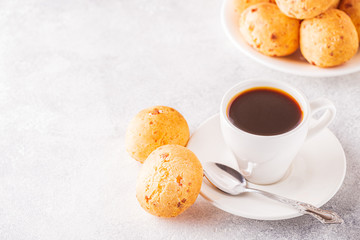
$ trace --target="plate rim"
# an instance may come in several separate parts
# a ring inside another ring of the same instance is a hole
[[[200,191],[200,195],[206,200],[210,202],[211,204],[220,209],[233,215],[234,215],[250,219],[259,220],[282,220],[294,218],[300,216],[304,215],[300,213],[292,213],[281,216],[270,217],[264,217],[260,218],[252,216],[247,214],[241,213],[241,216],[239,213],[235,213],[229,208],[225,206],[220,204],[216,201],[213,200],[209,197],[203,191],[203,187],[201,187]],[[346,156],[343,148],[342,145],[339,140],[332,131],[327,128],[326,129],[334,138],[341,147],[342,162],[344,167],[343,170],[341,179],[342,180],[338,182],[338,184],[329,195],[328,197],[323,199],[320,203],[316,204],[312,204],[318,208],[322,206],[332,199],[339,190],[341,187],[344,181],[346,175],[347,165],[346,160]],[[191,135],[190,138],[191,139],[195,133],[205,125],[211,121],[216,118],[219,118],[220,114],[216,113],[208,118],[199,125]]]
[[[233,36],[230,30],[226,20],[227,14],[226,16],[227,5],[231,3],[228,2],[235,0],[223,0],[220,17],[222,27],[227,37],[234,46],[241,51],[244,55],[249,57],[253,60],[261,64],[262,64],[271,69],[274,69],[278,71],[294,75],[317,78],[315,77],[333,77],[346,75],[358,72],[360,71],[360,63],[358,67],[344,68],[340,70],[335,68],[326,68],[314,67],[314,71],[308,72],[310,71],[297,70],[293,68],[290,69],[285,67],[281,67],[276,64],[276,62],[272,63],[270,58],[268,62],[260,57],[269,57],[264,55],[262,56],[258,56],[251,53],[241,46],[238,42]],[[360,46],[357,53],[360,54]],[[256,54],[262,54],[257,52],[256,52]],[[309,63],[309,67],[312,67]]]

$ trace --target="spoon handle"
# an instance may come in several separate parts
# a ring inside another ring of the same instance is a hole
[[[247,188],[247,192],[252,192],[261,194],[267,197],[278,201],[288,205],[296,209],[301,213],[304,214],[308,214],[314,217],[324,224],[339,224],[343,223],[343,219],[333,211],[325,210],[316,207],[310,204],[290,199],[271,193],[264,191],[256,189],[251,188]]]

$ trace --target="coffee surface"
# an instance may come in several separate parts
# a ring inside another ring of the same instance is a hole
[[[227,109],[228,118],[236,127],[244,131],[257,135],[271,136],[285,133],[293,129],[302,121],[303,115],[301,108],[297,101],[289,94],[279,89],[268,87],[255,87],[257,88],[252,88],[238,94],[229,102]]]

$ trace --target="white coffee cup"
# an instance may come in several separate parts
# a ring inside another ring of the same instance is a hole
[[[239,83],[226,92],[222,100],[220,110],[220,116],[221,130],[226,143],[234,154],[238,162],[239,167],[241,171],[249,181],[257,184],[271,184],[276,182],[283,178],[290,166],[293,160],[305,141],[307,139],[315,135],[325,128],[334,119],[336,112],[335,106],[329,100],[322,98],[309,102],[305,96],[300,91],[285,83],[277,81],[267,80],[247,80]],[[279,89],[291,95],[298,103],[301,108],[303,114],[302,121],[293,129],[287,132],[281,134],[268,136],[252,134],[242,130],[235,126],[229,119],[227,113],[231,100],[241,92],[258,87],[267,87]],[[320,117],[316,120],[312,117],[315,113],[319,113],[319,110],[323,112]]]

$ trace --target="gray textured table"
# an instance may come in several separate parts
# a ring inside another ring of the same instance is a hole
[[[58,0],[2,0],[0,4],[0,229],[0,239],[68,239],[210,239],[358,239],[360,230],[360,165],[360,73],[335,78],[315,79],[294,76],[271,70],[247,58],[236,50],[223,34],[219,19],[220,1],[126,0]],[[219,102],[224,91],[239,81],[253,77],[265,77],[286,81],[301,89],[310,99],[321,96],[331,99],[338,109],[337,119],[329,127],[342,142],[347,158],[348,169],[344,183],[339,192],[323,207],[335,210],[344,218],[346,224],[325,226],[308,216],[280,221],[257,221],[231,215],[214,207],[201,196],[187,212],[174,219],[160,219],[147,214],[138,204],[135,197],[135,183],[140,164],[129,158],[124,149],[124,135],[128,122],[140,109],[157,104],[172,106],[185,115],[193,133],[200,123],[218,111]]]

